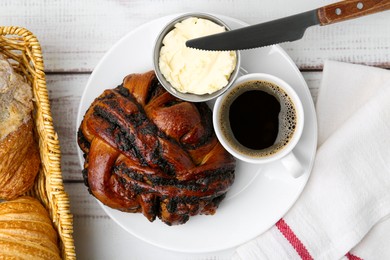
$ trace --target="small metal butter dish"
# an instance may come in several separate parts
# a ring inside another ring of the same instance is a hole
[[[208,14],[202,13],[188,13],[183,15],[176,18],[167,24],[159,34],[157,38],[154,46],[153,57],[153,63],[155,72],[158,79],[164,88],[171,94],[175,96],[180,99],[192,102],[202,102],[210,100],[216,98],[224,93],[233,83],[237,77],[240,69],[241,57],[239,51],[236,51],[236,65],[233,71],[230,75],[227,85],[216,91],[210,94],[202,94],[184,93],[179,91],[172,86],[170,82],[169,83],[160,70],[159,64],[160,52],[162,46],[163,46],[162,42],[164,38],[170,31],[174,29],[176,24],[187,19],[188,18],[193,17],[206,19],[211,21],[226,28],[227,31],[231,29],[222,21],[220,19]]]

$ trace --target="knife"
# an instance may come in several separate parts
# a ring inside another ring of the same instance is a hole
[[[390,10],[390,0],[345,0],[309,11],[283,18],[251,26],[212,35],[188,40],[185,46],[203,50],[239,50],[255,48],[290,41],[294,41],[302,38],[306,29],[311,26],[318,25],[322,26],[383,11]]]

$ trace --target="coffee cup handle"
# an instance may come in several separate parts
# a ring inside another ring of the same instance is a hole
[[[302,165],[294,154],[295,153],[291,152],[285,156],[281,159],[281,162],[283,165],[287,170],[292,177],[297,178],[301,176],[304,172],[304,169]]]

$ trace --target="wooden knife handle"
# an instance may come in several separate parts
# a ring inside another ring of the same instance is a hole
[[[390,10],[390,0],[346,0],[332,4],[322,7],[317,10],[318,17],[321,25],[325,25],[359,17],[383,11]]]

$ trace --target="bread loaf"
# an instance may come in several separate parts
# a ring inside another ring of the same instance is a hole
[[[26,83],[22,76],[16,73],[8,61],[0,54],[0,159],[0,198],[7,199],[13,199],[29,190],[32,186],[39,169],[40,161],[38,146],[34,138],[32,112],[33,108],[31,87]]]
[[[25,196],[13,200],[0,203],[0,259],[49,259],[51,260],[60,259],[60,252],[58,246],[58,239],[57,234],[52,225],[52,223],[47,212],[40,202],[32,197]]]

